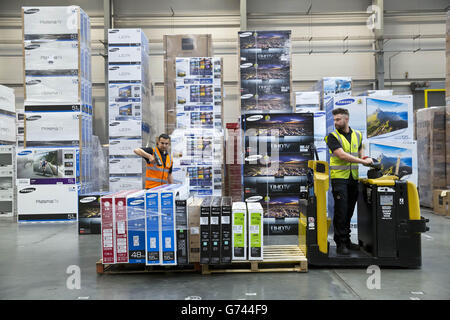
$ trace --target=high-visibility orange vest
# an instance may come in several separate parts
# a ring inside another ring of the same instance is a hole
[[[161,155],[158,148],[153,148],[153,153],[154,157],[159,158],[159,162],[163,164],[162,166],[157,165],[156,159],[154,164],[150,163],[147,163],[146,168],[146,172],[145,189],[149,189],[169,183],[168,182],[169,169],[172,165],[172,159],[170,155],[171,154],[167,154],[165,164],[163,163]]]

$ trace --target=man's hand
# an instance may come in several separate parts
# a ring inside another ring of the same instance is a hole
[[[148,154],[148,159],[150,162],[154,162],[155,161],[155,157],[151,154]]]
[[[365,166],[369,166],[373,164],[373,162],[372,158],[368,157],[366,157],[362,159],[363,162],[361,163]]]

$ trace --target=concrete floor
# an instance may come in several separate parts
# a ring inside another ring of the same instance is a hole
[[[39,299],[62,300],[85,299],[95,300],[102,299],[150,299],[154,300],[189,299],[225,299],[229,300],[248,299],[302,300],[307,299],[341,300],[346,299],[404,300],[415,299],[450,299],[450,278],[448,270],[450,259],[450,219],[435,215],[423,208],[422,215],[429,219],[430,231],[422,235],[423,267],[417,270],[397,269],[381,269],[380,289],[367,289],[367,281],[371,274],[366,273],[366,269],[345,269],[309,268],[308,273],[256,273],[214,274],[206,276],[190,273],[132,274],[111,274],[97,275],[96,264],[101,254],[101,235],[77,235],[77,224],[22,225],[6,220],[0,220],[0,299]],[[68,267],[72,265],[79,266],[81,274],[80,289],[68,289],[67,282],[72,273],[67,273]]]

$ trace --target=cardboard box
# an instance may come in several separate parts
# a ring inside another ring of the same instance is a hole
[[[220,235],[220,245],[221,243],[220,252],[220,263],[225,264],[231,263],[232,255],[232,226],[231,222],[232,208],[232,197],[223,197],[221,203],[221,217],[220,224],[221,228]]]
[[[142,128],[143,124],[142,121],[138,120],[130,120],[128,121],[118,121],[110,122],[109,127],[109,137],[141,137],[142,135]]]
[[[141,45],[148,48],[148,40],[141,28],[122,28],[120,29],[108,29],[108,44],[111,45],[123,44],[134,45]]]
[[[200,225],[201,207],[203,200],[203,198],[194,197],[190,197],[187,202],[188,214],[189,241],[189,263],[200,262]]]
[[[43,39],[35,40],[28,40],[24,41],[24,62],[26,71],[31,70],[49,71],[64,70],[77,70],[85,67],[84,65],[84,57],[80,56],[79,46],[79,42],[75,40],[71,41],[63,41],[47,40]]]
[[[111,62],[108,66],[108,80],[110,83],[117,82],[122,82],[126,81],[132,84],[138,84],[142,83],[145,87],[149,88],[148,79],[148,71],[145,65],[137,64],[111,64]]]
[[[433,211],[438,214],[443,215],[450,216],[450,190],[445,190],[439,189],[433,191]]]
[[[62,75],[25,74],[24,96],[26,102],[40,102],[45,101],[63,103],[79,103],[82,99],[82,89],[81,76],[77,74],[75,75],[70,74]]]
[[[15,143],[16,141],[16,118],[15,113],[3,110],[0,110],[0,144],[8,144]]]
[[[360,96],[378,97],[389,96],[393,96],[393,90],[366,90],[368,91],[364,91]]]
[[[213,197],[211,202],[210,221],[210,260],[209,264],[220,264],[221,261],[220,256],[220,252],[222,244],[221,243],[221,218],[222,206],[221,208],[222,201],[222,197]]]
[[[1,85],[0,86],[0,110],[2,110],[10,112],[16,112],[15,102],[15,98],[14,89]]]
[[[79,6],[41,6],[39,7],[22,7],[22,22],[24,35],[35,35],[44,34],[48,35],[59,34],[79,34],[80,37],[86,34],[85,27],[87,27],[86,20],[90,19]]]
[[[383,174],[390,175],[394,174],[397,172],[402,176],[402,180],[412,181],[418,187],[418,175],[417,154],[417,145],[415,141],[407,141],[399,142],[395,141],[384,141],[379,143],[369,142],[369,156],[376,159],[381,162],[381,170]]]
[[[320,80],[313,86],[313,90],[320,92],[321,96],[321,108],[324,108],[327,103],[328,103],[330,98],[344,98],[352,95],[352,77],[325,77]]]
[[[42,113],[34,112],[25,114],[25,126],[24,143],[26,147],[39,146],[49,146],[53,145],[68,146],[79,146],[82,136],[82,114],[79,112],[48,112]]]
[[[247,202],[248,226],[248,260],[263,260],[263,208],[259,202]]]
[[[101,193],[79,194],[78,199],[78,234],[101,234],[102,219],[101,216],[101,197],[105,196],[109,194],[109,192],[99,192]]]
[[[9,176],[14,177],[15,175],[15,167],[16,159],[15,155],[16,151],[16,147],[12,145],[0,145],[0,176]]]
[[[161,224],[160,219],[160,200],[158,190],[162,187],[158,187],[151,189],[147,190],[145,197],[146,222],[145,226],[146,246],[145,253],[146,251],[146,265],[158,265],[162,263],[162,257],[160,247]]]
[[[125,82],[121,83],[109,83],[108,88],[108,98],[110,103],[119,102],[127,103],[134,102],[141,102],[144,97],[149,97],[148,89],[146,89],[143,84],[138,83],[134,83]]]
[[[17,187],[17,210],[19,223],[28,222],[49,222],[47,221],[73,222],[77,222],[78,202],[78,185],[57,185],[37,185],[21,186]]]
[[[366,97],[367,113],[367,138],[380,141],[384,139],[395,140],[413,140],[414,136],[413,100],[412,95],[396,95],[398,96],[382,97]]]
[[[14,217],[14,211],[15,201],[13,200],[8,200],[6,201],[0,201],[0,219],[3,218],[9,218]]]
[[[143,113],[142,106],[142,102],[109,102],[109,118],[110,122],[117,120],[142,120]]]
[[[445,157],[446,151],[445,111],[445,107],[432,107],[418,110],[416,114],[417,128],[418,169],[418,186],[420,198],[420,205],[432,208],[433,204],[433,190],[438,189],[445,189],[447,184],[446,177],[446,161]]]
[[[183,200],[175,200],[176,210],[176,236],[177,258],[177,265],[183,265],[188,264],[188,252],[189,246],[188,227],[187,204],[187,199]]]
[[[137,175],[139,176],[110,176],[109,179],[109,190],[112,192],[117,192],[127,190],[131,190],[142,189],[143,187],[142,175]]]
[[[232,260],[247,260],[247,205],[243,202],[234,202],[232,208]]]
[[[243,31],[239,32],[239,47],[241,102],[241,112],[244,114],[265,112],[268,113],[292,113],[291,99],[291,31],[278,31],[257,31],[251,32]]]
[[[109,172],[111,175],[124,174],[135,175],[143,173],[143,162],[141,157],[137,156],[128,156],[124,157],[118,156],[109,156]]]
[[[175,201],[177,197],[177,193],[179,192],[177,185],[169,185],[169,186],[160,190],[161,226],[161,236],[162,258],[162,265],[177,265],[176,230],[176,210]]]
[[[127,196],[131,193],[137,192],[133,190],[131,191],[126,191],[122,193],[114,195],[113,205],[114,207],[114,226],[115,230],[114,235],[115,257],[115,263],[128,263],[129,259],[128,250],[128,236],[127,213]]]
[[[108,47],[108,61],[110,64],[119,63],[141,63],[144,59],[148,59],[146,55],[147,53],[143,47],[139,46],[115,46],[110,43]]]
[[[211,248],[210,227],[211,209],[212,197],[209,196],[204,198],[201,206],[200,225],[200,234],[201,238],[200,249],[200,264],[209,264],[211,260]]]
[[[321,99],[319,91],[307,91],[305,92],[296,92],[295,94],[296,100],[295,102],[296,108],[295,112],[299,113],[310,112],[312,111],[310,110],[320,110],[320,106],[321,104],[320,99]]]
[[[112,156],[128,156],[135,155],[134,150],[137,148],[142,148],[142,139],[140,138],[123,138],[119,139],[110,139],[109,142],[109,155]]]
[[[127,195],[127,217],[128,239],[128,247],[129,263],[133,264],[137,263],[141,264],[145,264],[145,221],[146,217],[145,204],[145,190],[141,190],[137,192]]]
[[[102,245],[102,264],[115,264],[115,233],[114,210],[114,197],[115,193],[104,196],[102,196],[100,200],[101,208],[101,223]]]
[[[165,132],[171,134],[176,127],[176,57],[209,57],[213,55],[212,38],[211,34],[196,35],[182,34],[180,35],[164,35],[163,37],[165,57],[164,58],[164,75],[165,91],[164,95],[165,99]]]

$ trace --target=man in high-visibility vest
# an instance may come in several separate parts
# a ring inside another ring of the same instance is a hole
[[[138,148],[134,150],[134,153],[142,157],[146,160],[145,188],[149,189],[166,184],[173,184],[172,170],[173,162],[171,155],[168,152],[170,144],[170,136],[166,134],[161,134],[158,138],[156,148]]]
[[[373,163],[371,158],[363,158],[362,139],[362,133],[349,127],[349,113],[347,109],[337,108],[332,111],[334,119],[335,131],[331,132],[325,139],[330,151],[330,174],[334,204],[334,216],[333,220],[334,232],[334,238],[337,248],[337,253],[343,255],[348,255],[350,250],[359,250],[359,246],[351,242],[350,237],[350,223],[358,196],[358,163],[367,166]]]

